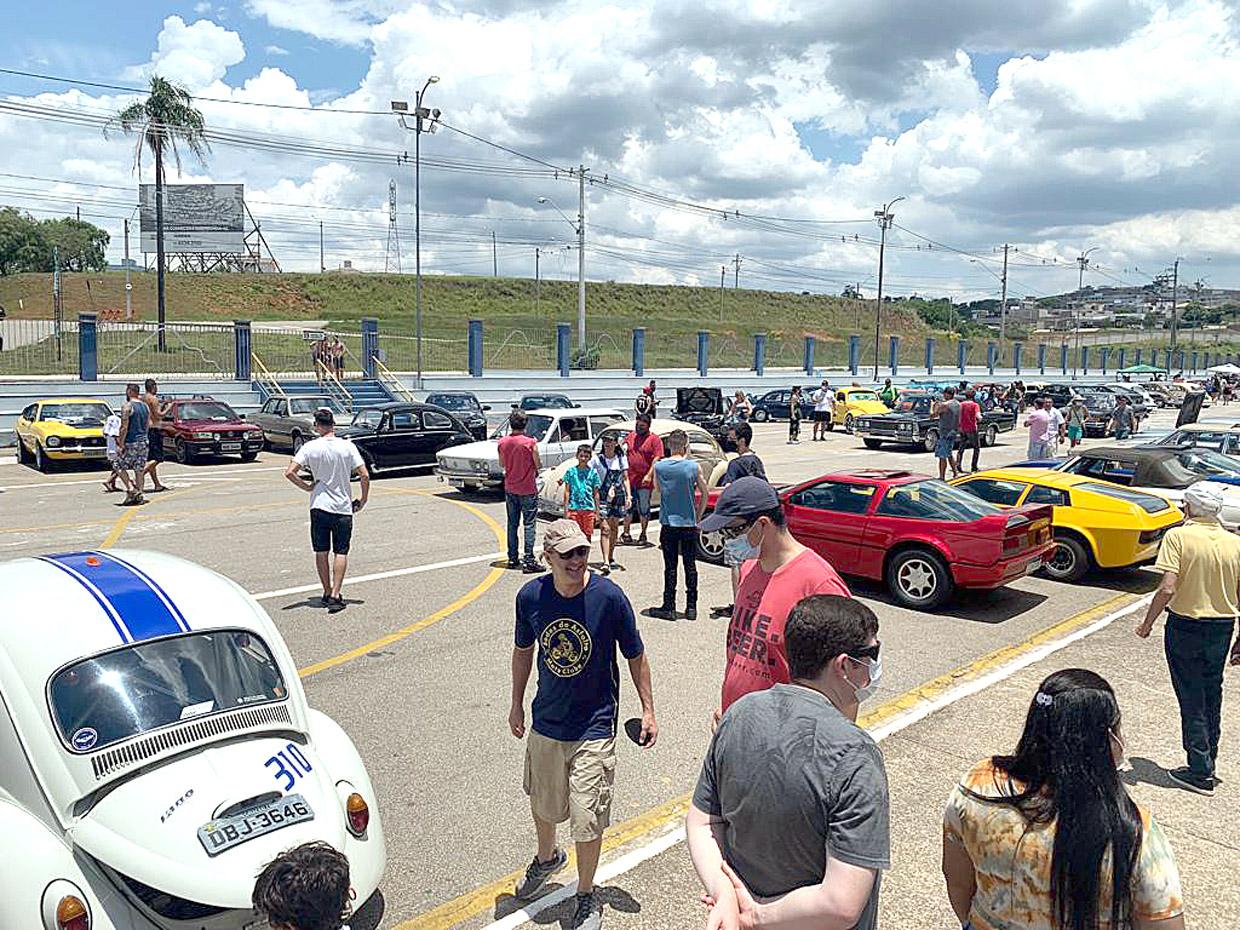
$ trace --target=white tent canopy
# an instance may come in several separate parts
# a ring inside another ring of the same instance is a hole
[[[1240,367],[1233,364],[1228,363],[1222,365],[1212,366],[1207,371],[1214,374],[1231,375],[1240,375]]]

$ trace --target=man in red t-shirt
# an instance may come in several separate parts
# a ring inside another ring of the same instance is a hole
[[[703,519],[700,529],[705,532],[722,531],[727,549],[741,565],[741,576],[726,640],[726,664],[720,708],[715,712],[716,718],[741,696],[791,680],[784,640],[784,629],[790,610],[805,597],[816,594],[830,594],[851,597],[849,589],[830,564],[790,535],[777,493],[767,481],[749,475],[730,483],[719,497],[714,512]]]
[[[664,457],[665,453],[663,442],[651,429],[652,418],[648,415],[639,413],[635,421],[635,430],[629,433],[625,440],[628,465],[628,476],[632,493],[630,510],[625,517],[624,531],[620,538],[621,544],[632,545],[631,526],[634,516],[640,520],[640,536],[636,544],[648,545],[647,532],[650,513],[650,502],[654,479],[653,463]]]
[[[507,523],[508,568],[515,569],[521,566],[526,573],[537,573],[542,570],[534,555],[537,496],[536,477],[541,467],[536,440],[525,434],[527,415],[518,409],[509,416],[510,433],[498,442],[499,460],[504,472],[504,483]],[[518,564],[518,549],[517,530],[524,521],[524,562]]]
[[[977,472],[980,452],[980,439],[979,428],[981,409],[976,400],[976,391],[972,388],[965,390],[965,400],[960,404],[959,438],[956,455],[956,471],[963,471],[963,456],[966,448],[972,448],[972,457],[971,472]]]

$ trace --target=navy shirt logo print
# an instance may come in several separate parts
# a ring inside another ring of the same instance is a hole
[[[580,673],[588,663],[592,649],[591,637],[586,629],[570,618],[563,618],[548,625],[543,631],[540,637],[540,644],[546,667],[552,673],[561,678],[573,677]]]

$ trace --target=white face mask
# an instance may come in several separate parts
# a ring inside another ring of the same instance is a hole
[[[867,659],[870,682],[864,686],[853,685],[852,681],[845,675],[845,679],[854,689],[856,699],[859,705],[872,697],[876,692],[882,676],[882,663],[881,658]],[[859,665],[866,664],[849,656],[845,656],[848,660]]]
[[[1125,772],[1132,770],[1132,766],[1126,755],[1126,743],[1112,729],[1108,728],[1108,733],[1118,750],[1118,759],[1116,762],[1116,771]]]

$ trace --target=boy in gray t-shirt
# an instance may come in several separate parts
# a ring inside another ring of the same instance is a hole
[[[859,702],[872,694],[881,674],[876,615],[861,602],[835,595],[813,595],[801,601],[788,616],[785,644],[793,682],[744,696],[725,712],[706,756],[687,820],[689,850],[696,869],[715,907],[759,912],[774,924],[790,913],[865,930],[876,928],[880,872],[890,866],[888,787],[881,753],[871,737],[855,724]]]

